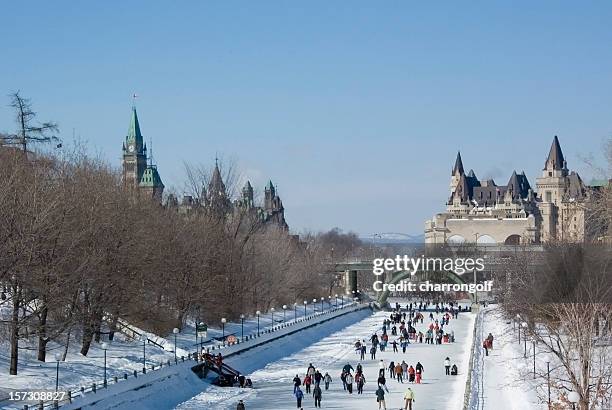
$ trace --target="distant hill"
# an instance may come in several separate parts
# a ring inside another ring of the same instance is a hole
[[[419,244],[424,243],[424,234],[412,235],[401,233],[382,233],[380,234],[370,234],[360,235],[360,239],[366,243],[385,244]]]

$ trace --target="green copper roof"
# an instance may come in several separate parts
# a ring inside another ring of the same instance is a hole
[[[148,165],[144,171],[141,180],[139,184],[140,187],[162,187],[164,186],[161,180],[161,178],[157,170],[156,166],[152,165]]]
[[[137,113],[135,107],[132,107],[132,113],[130,123],[126,140],[128,143],[132,141],[138,144],[142,145],[143,140],[139,124]]]

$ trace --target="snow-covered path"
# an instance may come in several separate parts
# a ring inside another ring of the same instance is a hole
[[[410,366],[420,361],[424,367],[422,385],[412,385],[415,395],[415,410],[448,409],[456,410],[462,408],[468,361],[472,339],[472,328],[475,317],[470,313],[461,313],[458,320],[451,320],[446,330],[454,330],[457,342],[443,345],[411,344],[405,354],[392,352],[391,348],[377,355],[377,360],[363,360],[364,373],[367,381],[363,395],[349,394],[344,391],[339,377],[342,367],[348,362],[355,368],[360,358],[355,354],[353,345],[357,338],[367,340],[375,332],[381,333],[382,320],[388,316],[389,312],[379,312],[367,318],[327,337],[323,337],[320,341],[280,360],[270,363],[248,375],[253,381],[255,389],[221,388],[211,388],[177,407],[177,409],[234,409],[239,399],[243,399],[248,409],[286,409],[295,408],[295,399],[292,393],[292,379],[298,373],[302,379],[309,363],[313,363],[322,373],[329,372],[334,381],[328,391],[323,391],[323,409],[377,409],[375,393],[380,358],[388,365],[390,361],[406,361]],[[387,409],[403,408],[402,399],[408,383],[400,384],[386,373],[387,385],[390,391],[386,396]],[[445,376],[443,362],[447,356],[459,367],[459,376]],[[303,404],[303,408],[314,408],[314,400],[306,394]],[[427,318],[423,324],[417,325],[417,330],[424,330],[429,323]]]
[[[489,356],[482,355],[481,394],[479,402],[479,409],[513,410],[534,409],[546,409],[547,405],[539,403],[535,389],[538,381],[524,380],[533,372],[532,351],[531,343],[527,342],[527,359],[524,358],[524,343],[518,345],[518,337],[511,324],[507,324],[496,307],[484,311],[483,332],[485,337],[491,332],[494,336],[494,349],[489,351]]]

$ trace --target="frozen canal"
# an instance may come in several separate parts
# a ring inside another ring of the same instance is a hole
[[[451,320],[445,331],[455,330],[456,343],[438,345],[410,344],[405,354],[392,352],[392,347],[377,355],[376,360],[367,359],[361,362],[366,379],[363,395],[349,394],[343,390],[340,375],[343,366],[348,362],[355,368],[360,361],[353,346],[357,339],[365,339],[370,346],[369,339],[374,332],[381,334],[382,320],[388,316],[389,312],[378,312],[333,334],[323,337],[315,343],[272,363],[263,363],[247,376],[253,380],[254,389],[225,388],[210,387],[196,397],[179,405],[176,409],[235,409],[239,399],[243,400],[247,409],[296,409],[296,401],[293,395],[292,379],[298,374],[302,380],[310,362],[324,374],[328,372],[334,378],[329,391],[323,390],[322,407],[326,409],[378,409],[375,393],[380,357],[388,365],[390,361],[400,362],[404,360],[413,367],[419,360],[424,367],[422,385],[412,385],[415,396],[414,410],[458,409],[462,407],[473,330],[474,314],[462,312],[456,320]],[[387,385],[390,391],[385,397],[388,409],[403,408],[403,395],[409,383],[401,384],[390,378],[387,370]],[[446,376],[443,362],[447,356],[459,367],[459,376]],[[303,408],[314,408],[314,401],[311,396],[304,394]],[[424,323],[416,325],[417,331],[425,331],[430,322],[426,312]],[[242,360],[253,362],[258,360],[257,355],[245,355]],[[229,363],[240,369],[240,357]]]

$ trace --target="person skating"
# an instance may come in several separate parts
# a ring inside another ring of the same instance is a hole
[[[363,373],[363,368],[361,364],[362,363],[358,363],[357,367],[356,368],[356,373]]]
[[[301,380],[299,376],[299,375],[296,374],[295,378],[293,379],[294,387],[294,394],[296,390],[301,384]]]
[[[396,340],[393,340],[391,344],[392,344],[393,350],[394,353],[398,353],[398,344]]]
[[[411,364],[410,367],[408,369],[409,380],[407,380],[411,383],[414,383],[415,379],[415,370]]]
[[[399,363],[395,366],[394,373],[395,371],[395,375],[399,383],[403,383],[403,371],[402,367]]]
[[[383,374],[379,376],[377,380],[377,383],[379,387],[382,386],[388,393],[388,389],[386,386],[386,380],[384,376],[384,374]]]
[[[239,400],[238,404],[237,405],[236,410],[245,410],[245,406],[243,402],[243,400]]]
[[[408,378],[408,367],[407,363],[403,360],[402,359],[401,365],[403,372],[403,378],[406,379]]]
[[[386,367],[386,365],[383,359],[382,358],[379,362],[379,374],[380,374],[384,376]]]
[[[349,363],[346,363],[343,368],[343,371],[348,374],[349,373],[355,370],[354,369]]]
[[[295,396],[297,401],[297,408],[301,408],[302,400],[304,396],[303,392],[302,391],[299,387],[297,387],[294,393]]]
[[[363,343],[360,350],[360,360],[365,360],[365,356],[367,352],[367,348],[365,344],[366,343]]]
[[[485,351],[487,357],[489,355],[488,348],[489,342],[486,338],[483,342],[483,347]]]
[[[494,337],[493,337],[492,333],[489,333],[487,337],[488,342],[488,348],[492,350],[493,348],[493,341]]]
[[[310,363],[307,369],[307,370],[306,374],[312,377],[314,376],[316,370],[312,363]]]
[[[385,392],[381,386],[379,384],[379,386],[375,394],[376,394],[378,404],[378,408],[386,410],[385,396]]]
[[[351,394],[352,394],[354,378],[352,374],[350,372],[345,376],[347,389],[350,395]]]
[[[415,395],[413,391],[409,386],[407,390],[405,393],[404,397],[405,403],[404,410],[412,410],[412,404],[415,400]]]
[[[375,360],[376,358],[376,350],[377,350],[375,346],[373,345],[370,350],[371,358],[371,360]]]
[[[346,392],[347,389],[346,382],[346,375],[347,373],[343,371],[341,373],[340,378],[343,384],[343,388]]]
[[[323,380],[325,384],[325,390],[328,390],[329,388],[329,386],[332,381],[332,379],[330,375],[329,375],[327,371],[323,377]]]
[[[447,358],[444,360],[445,373],[446,375],[450,375],[450,367],[451,365],[449,357],[445,357]]]
[[[323,376],[317,369],[314,375],[314,379],[315,385],[319,385],[323,377]]]
[[[319,385],[318,384],[314,387],[313,391],[313,395],[315,404],[315,407],[317,407],[321,408],[322,391]]]
[[[306,389],[306,393],[311,393],[311,388],[312,380],[310,375],[306,375],[304,379],[303,384],[304,385]]]
[[[394,361],[391,361],[389,366],[388,368],[389,372],[389,376],[394,379],[395,377],[395,365]]]
[[[357,386],[357,392],[358,394],[362,394],[363,392],[363,387],[366,381],[365,382],[365,377],[363,373],[356,373],[355,378],[355,382]]]
[[[457,364],[453,364],[452,368],[451,369],[451,375],[458,375],[458,369],[456,365]]]

